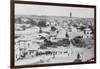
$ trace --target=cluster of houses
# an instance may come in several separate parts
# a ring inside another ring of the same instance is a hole
[[[69,41],[77,36],[82,36],[83,39],[93,39],[93,30],[88,26],[81,30],[80,27],[81,29],[80,25],[74,26],[74,24],[72,22],[72,14],[70,14],[70,17],[68,21],[68,18],[66,22],[66,20],[62,20],[61,23],[54,19],[55,20],[49,21],[51,20],[46,20],[46,27],[40,27],[37,25],[31,27],[23,30],[24,31],[19,30],[21,31],[17,30],[17,32],[15,29],[15,36],[18,36],[18,38],[15,38],[15,60],[19,61],[18,60],[20,59],[31,56],[36,56],[37,52],[42,51],[46,51],[49,49],[45,49],[45,50],[40,48],[41,45],[45,44],[46,39],[49,42],[53,43],[57,43],[59,40],[68,39]],[[52,50],[52,47],[50,51],[53,52],[51,51],[55,52],[54,51],[58,52],[55,50],[58,48],[56,48]],[[19,28],[20,24],[18,25],[19,24],[15,25],[15,28]],[[26,20],[24,19],[21,20],[27,21],[27,18]],[[57,50],[60,51],[62,50]],[[62,51],[64,51],[63,49]]]

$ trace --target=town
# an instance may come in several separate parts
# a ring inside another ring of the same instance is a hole
[[[15,47],[14,45],[15,51],[15,57],[16,65],[31,64],[53,63],[74,62],[85,62],[92,61],[94,60],[90,60],[94,58],[94,46],[93,48],[94,40],[94,26],[93,28],[94,23],[94,19],[92,18],[83,18],[73,17],[73,15],[71,11],[69,14],[69,17],[65,16],[47,16],[29,15],[16,15],[15,18]]]

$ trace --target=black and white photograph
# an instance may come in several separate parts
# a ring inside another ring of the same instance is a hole
[[[95,25],[95,19],[94,8],[89,7],[79,7],[65,6],[67,7],[61,6],[52,6],[48,5],[30,4],[20,4],[16,3],[15,5],[14,12],[14,64],[15,66],[26,65],[35,65],[48,64],[67,63],[72,63],[91,62],[95,61]]]

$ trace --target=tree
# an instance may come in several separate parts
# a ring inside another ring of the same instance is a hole
[[[24,24],[23,26],[20,27],[24,30],[27,28]]]
[[[46,20],[41,20],[39,21],[37,26],[40,27],[40,33],[42,33],[42,32],[41,28],[44,27],[46,27]]]
[[[46,27],[46,20],[44,19],[45,20],[41,20],[38,22],[38,26],[41,27]]]
[[[52,31],[56,31],[56,29],[53,25],[51,28]]]
[[[81,59],[79,58],[81,57],[79,53],[77,55],[77,59]]]
[[[80,60],[81,57],[79,53],[78,52],[77,57],[74,61],[75,62],[82,62],[81,58]]]

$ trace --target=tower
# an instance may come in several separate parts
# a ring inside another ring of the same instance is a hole
[[[69,25],[73,24],[72,23],[72,12],[70,11],[69,21]]]
[[[70,10],[70,18],[72,18],[72,12]]]
[[[70,10],[69,17],[69,23],[68,24],[69,30],[71,33],[71,29],[72,19],[72,12]]]

